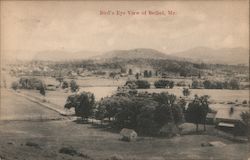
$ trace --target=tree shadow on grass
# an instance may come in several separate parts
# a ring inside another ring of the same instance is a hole
[[[77,124],[91,124],[86,120],[81,119],[77,119],[72,122],[75,122]]]
[[[97,130],[104,131],[114,133],[119,133],[119,129],[112,127],[111,124],[98,124],[95,123],[91,124],[90,128],[99,129]]]
[[[90,128],[97,129],[101,131],[105,131],[113,133],[119,133],[119,129],[112,127],[112,124],[106,122],[102,123],[92,122],[94,121],[89,121],[85,119],[77,119],[72,122],[75,122],[77,124],[84,124],[89,125],[88,128]]]

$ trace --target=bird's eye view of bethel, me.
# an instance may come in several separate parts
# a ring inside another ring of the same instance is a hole
[[[203,0],[129,1],[83,1],[55,0],[51,1],[1,0],[0,5],[0,116],[0,160],[192,160],[246,160],[250,158],[249,49],[249,0],[232,1],[228,0],[208,1]]]

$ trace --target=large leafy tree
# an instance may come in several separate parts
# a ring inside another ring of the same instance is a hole
[[[79,90],[79,86],[77,84],[75,80],[72,80],[70,83],[70,88],[72,92],[75,92]]]
[[[229,86],[230,84],[231,89],[236,90],[240,88],[240,84],[239,80],[235,79],[231,79],[229,82]]]
[[[247,129],[246,133],[248,137],[248,140],[250,140],[250,112],[242,112],[241,117],[246,127],[246,131]]]
[[[75,112],[76,116],[82,117],[82,119],[86,119],[92,116],[95,103],[95,98],[93,94],[89,92],[81,92],[80,94],[76,94],[72,95],[69,96],[64,107],[68,109],[73,108],[75,109]]]
[[[39,89],[41,95],[45,96],[46,92],[45,91],[45,85],[42,85]]]
[[[159,103],[160,105],[156,108],[155,112],[155,116],[156,120],[159,124],[163,125],[169,122],[173,122],[176,124],[182,122],[183,118],[183,111],[180,104],[176,104],[176,96],[172,94],[170,94],[166,92],[161,92],[163,93],[155,94],[153,95],[153,99]]]
[[[146,93],[141,93],[134,95],[129,95],[125,96],[121,95],[120,96],[116,95],[109,97],[104,98],[98,103],[98,107],[95,114],[97,119],[103,120],[101,119],[107,118],[112,119],[112,125],[117,128],[129,128],[134,129],[140,132],[140,133],[152,135],[157,134],[160,128],[169,122],[172,123],[172,122],[176,124],[182,121],[183,117],[182,109],[180,105],[175,103],[176,97],[173,95],[166,92],[160,93],[149,94],[145,92]]]
[[[194,99],[191,103],[190,102],[186,111],[186,120],[188,121],[196,124],[196,131],[198,131],[199,125],[199,124],[203,124],[204,126],[204,132],[206,129],[206,118],[207,114],[209,111],[209,106],[208,102],[209,96],[205,95],[205,96],[198,97],[196,94]]]
[[[183,95],[187,97],[188,96],[189,96],[191,92],[190,92],[188,88],[183,88],[183,92],[182,90]]]

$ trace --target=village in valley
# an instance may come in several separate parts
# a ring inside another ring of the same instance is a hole
[[[200,150],[210,147],[212,148],[236,145],[249,145],[249,79],[248,66],[244,65],[210,64],[164,58],[164,53],[158,58],[152,57],[158,51],[145,49],[135,49],[126,51],[119,57],[119,51],[114,51],[110,56],[97,57],[87,60],[55,61],[20,61],[7,65],[2,68],[1,84],[2,94],[12,94],[17,95],[36,103],[58,114],[54,117],[44,114],[37,117],[27,110],[26,119],[41,121],[67,121],[68,125],[76,125],[80,128],[91,128],[91,133],[106,135],[115,134],[112,138],[113,142],[105,144],[111,146],[115,143],[120,143],[120,150],[129,143],[136,146],[147,142],[149,137],[153,137],[152,141],[170,141],[177,139],[181,141],[189,137],[196,139],[196,135],[201,139],[194,143]],[[106,151],[113,152],[108,159],[132,159],[114,149]],[[2,112],[1,119],[5,121],[12,119],[7,108],[1,108]],[[68,144],[63,152],[70,155],[82,145],[73,148]],[[242,150],[240,154],[233,158],[241,158],[248,155],[248,151]],[[137,155],[137,148],[134,148],[135,154],[133,158],[146,158]],[[199,151],[197,156],[189,158],[203,158]],[[90,151],[91,157],[99,157]],[[11,103],[3,99],[3,104]],[[72,156],[80,157],[77,152]],[[96,143],[102,142],[101,137]],[[176,148],[181,144],[176,143]],[[185,156],[193,156],[193,153]],[[175,155],[177,158],[182,155]],[[168,146],[168,142],[163,145]]]

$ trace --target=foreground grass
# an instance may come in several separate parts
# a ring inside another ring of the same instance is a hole
[[[124,142],[119,140],[119,134],[110,132],[100,128],[95,128],[89,124],[80,124],[70,121],[31,122],[25,121],[12,121],[6,122],[0,121],[0,155],[2,159],[23,159],[27,160],[36,159],[95,159],[108,159],[113,155],[127,159],[150,159],[148,160],[155,159],[246,159],[250,157],[249,144],[245,143],[235,143],[218,137],[206,135],[190,135],[168,138],[139,137],[138,141],[132,142]],[[201,147],[201,144],[209,141],[221,141],[227,145],[223,147]],[[63,148],[67,147],[73,148],[77,154],[75,155],[70,155],[58,152]]]

